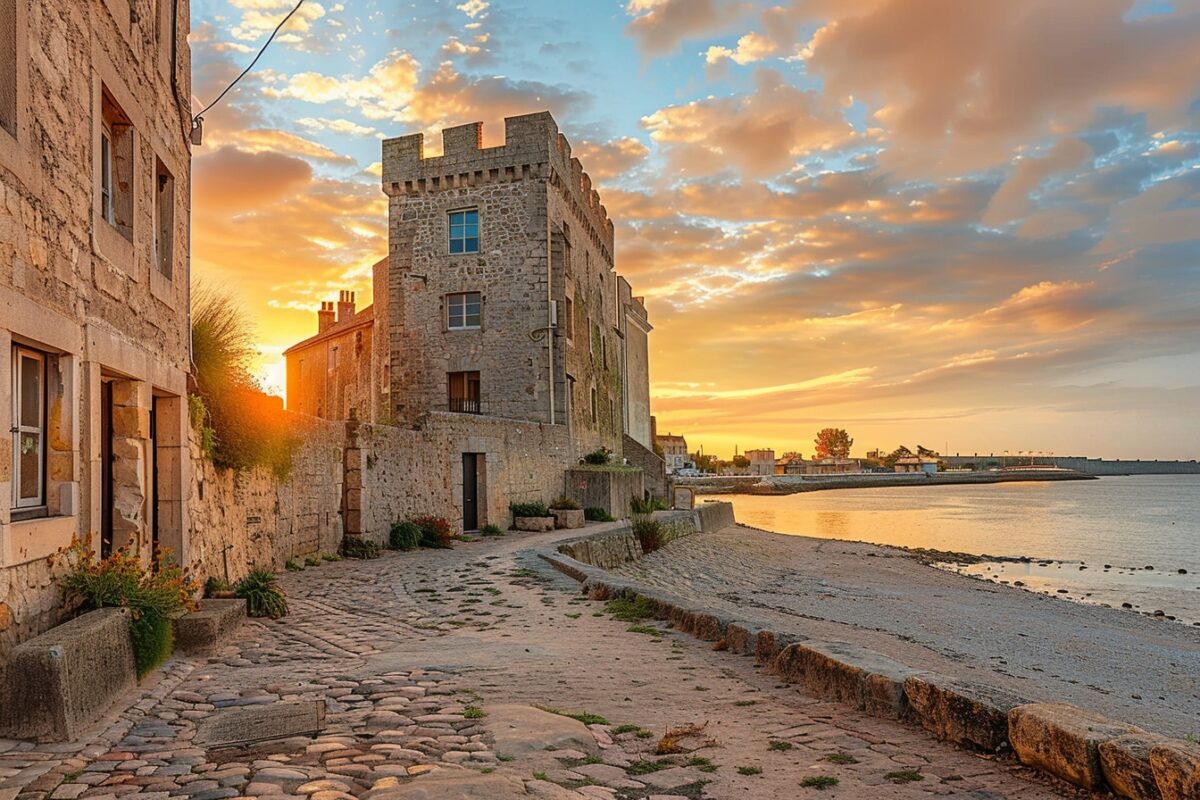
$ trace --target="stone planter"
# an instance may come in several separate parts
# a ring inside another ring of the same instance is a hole
[[[555,529],[555,517],[551,516],[547,517],[514,517],[514,526],[518,531],[537,532],[551,531]]]
[[[581,509],[549,509],[555,520],[555,527],[558,529],[574,529],[584,527],[585,521],[584,511]]]

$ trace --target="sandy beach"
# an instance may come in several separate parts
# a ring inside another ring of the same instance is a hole
[[[1124,611],[1087,606],[937,569],[898,549],[852,542],[776,534],[737,525],[715,534],[685,538],[613,572],[627,579],[671,594],[691,603],[769,624],[772,628],[812,637],[860,644],[916,667],[1010,689],[1032,700],[1063,701],[1156,731],[1177,736],[1195,735],[1200,714],[1200,630]]]

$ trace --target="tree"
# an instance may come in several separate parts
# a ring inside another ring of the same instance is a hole
[[[816,459],[831,458],[848,458],[854,440],[850,438],[846,430],[835,428],[826,428],[819,431],[815,440],[815,455]]]
[[[696,463],[696,468],[703,472],[717,472],[719,468],[719,461],[716,456],[709,454],[702,454],[698,451],[692,454],[692,460]]]
[[[911,450],[905,446],[901,445],[889,455],[883,459],[884,466],[890,468],[894,467],[898,460],[902,458],[911,457],[913,454]]]
[[[739,454],[734,456],[732,460],[732,466],[738,469],[745,469],[750,467],[750,461],[748,457]]]

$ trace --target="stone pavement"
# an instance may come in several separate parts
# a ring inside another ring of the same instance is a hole
[[[808,697],[758,672],[750,659],[735,657],[657,625],[620,623],[527,551],[563,534],[511,535],[458,545],[455,550],[389,553],[374,561],[341,561],[281,576],[292,613],[281,621],[249,620],[230,644],[212,658],[173,659],[80,743],[41,745],[0,740],[0,800],[74,800],[86,798],[149,800],[263,797],[272,800],[399,800],[403,798],[524,797],[606,800],[652,798],[786,798],[820,794],[846,798],[949,796],[982,800],[1086,797],[1009,761],[961,751],[909,728]],[[318,698],[327,700],[326,729],[319,735],[225,749],[195,747],[196,723],[222,708]],[[673,728],[679,736],[675,754],[656,754],[661,738]],[[530,707],[581,715],[582,721]]]

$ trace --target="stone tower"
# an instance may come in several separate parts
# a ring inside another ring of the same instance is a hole
[[[604,446],[620,454],[628,407],[648,408],[648,399],[630,404],[626,399],[624,324],[628,291],[622,292],[613,265],[613,226],[591,182],[549,112],[506,118],[504,145],[483,149],[481,122],[443,130],[443,155],[425,157],[423,133],[384,141],[382,186],[389,199],[389,259],[375,272],[376,363],[382,366],[377,418],[409,426],[431,411],[471,413],[569,426],[577,455]],[[643,378],[633,383],[644,393],[648,384]],[[644,352],[635,365],[645,371]]]

